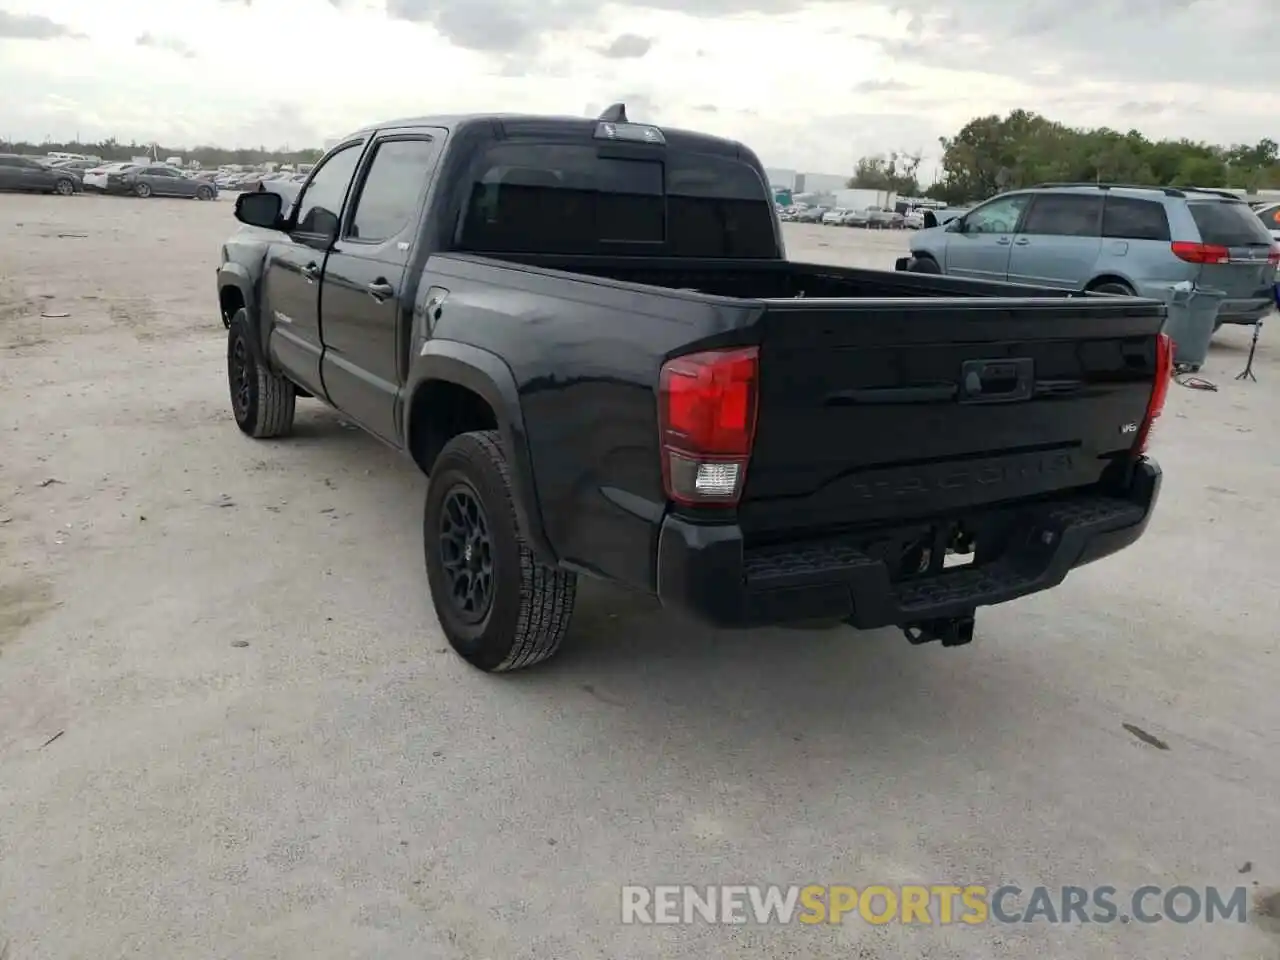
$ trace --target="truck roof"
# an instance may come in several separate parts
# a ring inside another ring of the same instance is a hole
[[[584,132],[593,132],[600,120],[573,116],[503,113],[432,115],[393,119],[364,126],[340,138],[340,142],[388,128],[437,127],[453,131],[484,124],[497,124],[517,130],[544,127],[579,128]],[[673,137],[681,148],[698,148],[706,152],[739,156],[744,159],[755,158],[755,153],[740,142],[703,133],[672,128],[656,124],[626,121],[640,126],[657,127],[671,144]]]

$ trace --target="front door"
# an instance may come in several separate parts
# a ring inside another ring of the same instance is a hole
[[[1023,219],[1013,243],[1008,272],[1009,281],[1068,290],[1082,290],[1093,276],[1102,247],[1101,228],[1103,197],[1100,193],[1044,193],[1036,195]]]
[[[355,189],[350,212],[344,219],[343,231],[325,262],[321,303],[324,349],[322,370],[329,401],[363,427],[388,441],[399,442],[400,422],[397,403],[400,389],[399,354],[411,321],[412,291],[406,289],[406,270],[420,223],[420,212],[439,154],[442,137],[419,132],[384,135],[376,142]]]
[[[1014,194],[996,198],[966,214],[958,223],[958,229],[948,235],[944,272],[949,275],[992,281],[1006,281],[1013,239],[1022,213],[1030,200],[1031,194]]]
[[[271,331],[269,346],[270,356],[306,389],[318,397],[327,397],[321,372],[322,336],[320,313],[321,277],[327,253],[337,235],[342,208],[362,151],[363,141],[355,141],[326,157],[300,199],[299,215],[289,239],[271,245],[263,285],[262,304],[268,315],[262,319]]]

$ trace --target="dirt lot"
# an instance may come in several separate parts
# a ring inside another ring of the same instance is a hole
[[[1233,381],[1248,348],[1244,331],[1224,330],[1207,370],[1219,393],[1174,389],[1155,445],[1166,471],[1165,495],[1149,533],[1134,549],[1073,575],[1061,589],[979,614],[979,638],[969,649],[911,648],[897,633],[833,629],[721,633],[691,626],[605,587],[586,586],[568,650],[547,668],[501,679],[477,674],[446,650],[424,589],[419,528],[422,476],[314,402],[301,404],[297,437],[265,444],[243,438],[230,417],[213,283],[217,244],[232,228],[230,203],[0,197],[0,936],[11,940],[12,960],[91,958],[466,958],[1029,958],[1276,958],[1280,941],[1256,910],[1246,923],[906,926],[636,927],[618,923],[622,883],[764,883],[1114,885],[1123,897],[1141,884],[1246,887],[1262,906],[1280,884],[1280,689],[1276,410],[1280,408],[1280,348],[1263,338],[1255,384]],[[792,257],[888,266],[904,242],[896,235],[797,226],[788,233]]]

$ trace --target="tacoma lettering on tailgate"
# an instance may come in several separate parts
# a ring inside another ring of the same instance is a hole
[[[864,481],[852,484],[851,493],[864,500],[869,500],[921,496],[940,491],[954,491],[971,487],[993,487],[1049,477],[1072,472],[1075,466],[1074,459],[1070,453],[1053,453],[1030,461],[1024,460],[1012,463],[996,464],[989,463],[941,470],[933,475],[914,474],[906,477]]]

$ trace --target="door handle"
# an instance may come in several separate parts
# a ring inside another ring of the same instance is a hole
[[[393,287],[384,278],[380,278],[367,285],[367,290],[370,295],[375,301],[380,303],[393,296],[395,291]]]
[[[319,274],[319,266],[314,262],[310,262],[301,269],[301,273],[308,283],[312,283]]]
[[[1028,245],[1030,241],[1026,238],[1020,238],[1014,241],[1016,245],[1023,246]]]
[[[1009,245],[1011,241],[1008,237],[1002,237],[997,240],[997,245]]]

